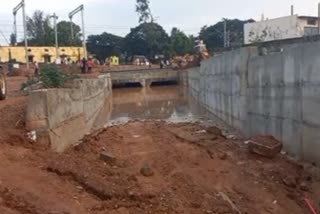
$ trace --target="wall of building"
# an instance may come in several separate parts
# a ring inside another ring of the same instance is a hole
[[[50,89],[46,89],[34,91],[31,92],[28,99],[28,105],[26,121],[26,126],[28,130],[35,130],[38,138],[38,142],[43,143],[49,143],[51,147],[54,151],[61,152],[63,151],[72,145],[76,144],[87,134],[96,129],[103,127],[108,121],[111,114],[112,106],[112,98],[111,100],[112,89],[110,75],[107,74],[95,79],[78,79],[69,84],[69,88]]]
[[[200,69],[190,71],[188,84],[192,94],[206,109],[218,116],[230,125],[242,132],[249,137],[258,134],[270,134],[283,141],[285,150],[292,156],[312,162],[320,163],[320,140],[320,114],[318,110],[320,106],[320,42],[284,46],[283,51],[263,56],[259,56],[254,48],[246,48],[226,53],[203,62]]]
[[[290,16],[273,19],[262,21],[252,23],[248,23],[244,25],[244,36],[245,44],[249,44],[257,42],[266,41],[294,38],[301,37],[303,36],[303,28],[301,29],[299,28],[298,17],[297,15],[293,16]]]
[[[11,57],[12,59],[16,59],[17,62],[26,63],[25,52],[25,48],[23,47],[0,46],[0,62],[8,62],[9,60],[9,55],[11,51]],[[45,56],[50,56],[51,60],[52,63],[56,61],[56,51],[55,47],[28,47],[28,54],[33,57],[33,61],[36,61],[40,63],[45,63]],[[62,57],[66,57],[64,56],[70,57],[71,61],[75,61],[74,62],[78,61],[80,55],[80,59],[84,57],[83,47],[59,47],[59,56]]]

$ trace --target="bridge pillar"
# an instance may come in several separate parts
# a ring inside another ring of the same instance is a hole
[[[151,80],[143,79],[140,81],[140,83],[143,87],[147,88],[151,86],[152,82]]]

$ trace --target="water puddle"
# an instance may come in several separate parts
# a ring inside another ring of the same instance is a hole
[[[190,103],[191,101],[186,88],[176,85],[171,85],[169,86],[155,86],[148,88],[117,88],[113,90],[113,108],[110,121],[109,121],[108,125],[117,125],[125,123],[132,120],[159,120],[176,123],[179,122],[194,122],[200,119],[199,112],[195,111],[196,108],[190,108]]]

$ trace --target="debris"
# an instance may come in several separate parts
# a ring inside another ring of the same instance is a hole
[[[283,179],[282,178],[283,183],[288,187],[292,188],[296,188],[297,184],[296,180],[292,177],[287,177]]]
[[[37,138],[36,131],[33,130],[33,131],[28,132],[27,135],[28,138],[33,141],[36,142]]]
[[[283,146],[282,142],[279,141],[272,136],[264,135],[258,135],[251,139],[248,143],[248,148],[250,152],[260,155],[264,157],[270,158],[274,158],[275,156],[281,152]]]
[[[222,199],[228,203],[229,203],[229,204],[232,208],[232,209],[238,213],[239,214],[241,214],[241,212],[238,208],[226,194],[222,192],[219,192],[219,194],[222,198]]]
[[[228,155],[225,153],[220,153],[218,157],[220,158],[218,159],[225,160],[228,158]]]
[[[206,132],[213,134],[217,136],[219,136],[224,137],[222,132],[221,129],[218,128],[214,126],[207,128]]]
[[[273,203],[274,204],[276,205],[278,202],[277,200],[274,200]]]
[[[308,185],[304,182],[302,182],[302,184],[301,182],[299,186],[302,191],[309,191],[309,189]]]
[[[139,138],[141,136],[139,135],[134,135],[131,137],[135,138]]]
[[[116,160],[115,156],[114,156],[111,154],[105,151],[103,152],[101,152],[100,155],[100,159],[106,162],[110,162],[108,163],[113,162]]]
[[[195,133],[199,134],[203,134],[208,132],[205,130],[200,130]]]
[[[237,140],[237,136],[235,135],[229,135],[225,138],[232,140]]]
[[[154,173],[149,164],[145,164],[141,169],[140,172],[143,176],[148,177],[150,177],[154,175]]]
[[[311,200],[309,199],[307,195],[305,195],[304,201],[305,201],[308,207],[312,213],[313,214],[318,214],[318,213],[312,204]]]

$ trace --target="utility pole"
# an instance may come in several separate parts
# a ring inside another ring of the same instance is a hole
[[[28,49],[27,32],[26,25],[26,21],[25,4],[25,0],[23,0],[13,9],[14,21],[14,28],[16,40],[17,40],[17,31],[16,16],[18,11],[22,8],[23,23],[24,35],[25,49],[25,53],[27,69],[29,69],[29,64]]]
[[[17,45],[17,26],[16,17],[16,13],[15,12],[13,13],[14,17],[14,30],[15,40],[15,44],[13,45]]]
[[[320,34],[320,2],[318,5],[318,34]]]
[[[57,23],[58,15],[57,17],[55,13],[51,16],[49,17],[52,18],[53,18],[54,22],[55,37],[55,41],[56,55],[56,62],[59,58],[59,52],[58,37]]]
[[[74,35],[73,24],[72,17],[70,17],[71,29],[71,36],[72,42],[74,39]]]
[[[82,26],[83,45],[84,55],[84,57],[87,59],[86,41],[85,29],[84,16],[84,5],[80,5],[80,6],[76,8],[76,9],[69,13],[69,17],[71,21],[71,29],[72,39],[74,34],[73,31],[73,25],[72,20],[73,16],[80,12],[81,12]]]

